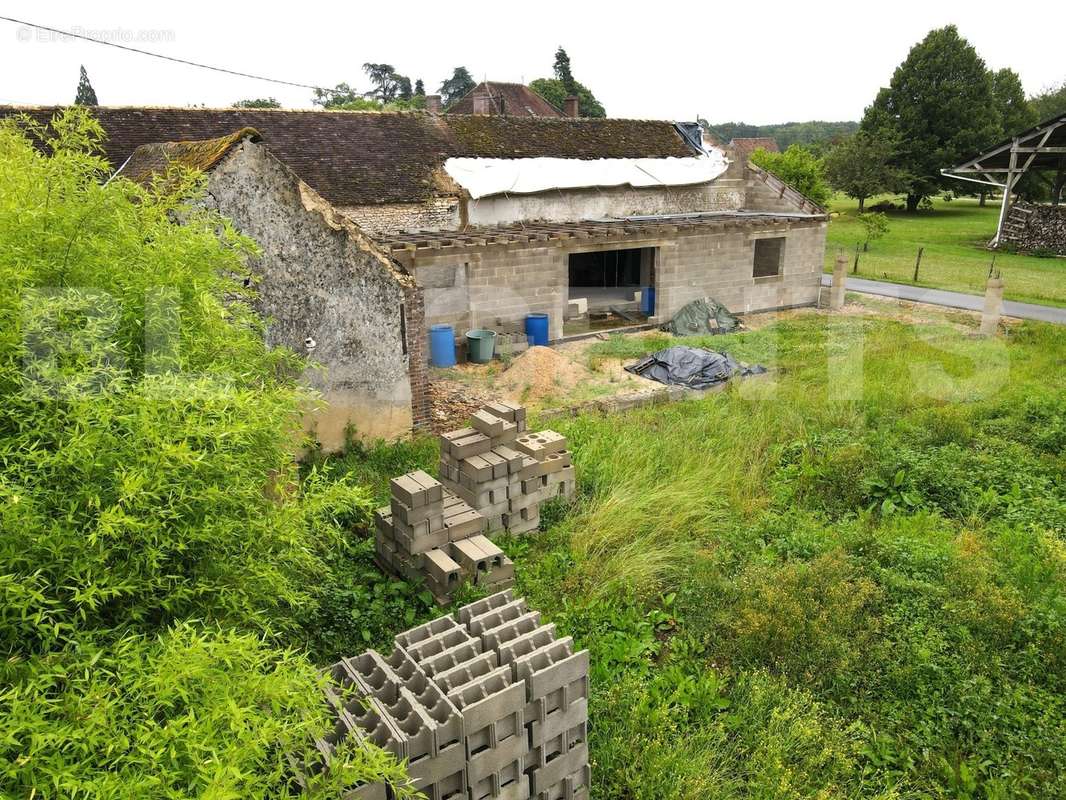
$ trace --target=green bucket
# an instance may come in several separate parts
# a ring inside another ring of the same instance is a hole
[[[468,360],[475,363],[486,363],[492,360],[495,348],[496,332],[492,330],[481,329],[467,330]]]

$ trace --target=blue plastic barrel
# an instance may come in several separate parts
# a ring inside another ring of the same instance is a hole
[[[549,339],[549,316],[545,313],[534,313],[526,316],[525,321],[525,330],[529,344],[532,346],[547,346]]]
[[[649,317],[654,315],[655,307],[655,297],[656,291],[654,287],[644,287],[641,293],[641,313]]]
[[[455,342],[454,331],[452,325],[440,324],[430,326],[430,350],[431,364],[435,367],[450,367],[456,365]]]

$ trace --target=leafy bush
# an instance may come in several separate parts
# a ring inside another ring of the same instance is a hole
[[[822,161],[801,145],[792,144],[782,153],[773,153],[763,150],[756,150],[751,156],[752,162],[770,172],[814,202],[823,207],[831,200],[832,192],[825,178]]]
[[[313,616],[313,586],[328,573],[323,556],[340,541],[346,520],[332,510],[359,506],[343,487],[299,498],[293,457],[301,411],[310,398],[294,381],[303,364],[289,352],[264,347],[263,326],[250,308],[244,263],[255,246],[196,202],[204,183],[194,174],[176,174],[148,189],[107,177],[107,165],[94,154],[103,132],[83,111],[64,111],[51,130],[8,121],[0,125],[0,535],[0,719],[0,794],[58,796],[277,796],[287,791],[287,760],[323,722],[318,682],[308,661],[280,646],[303,638],[297,620]],[[381,752],[361,751],[338,758],[332,780],[344,784],[398,773]]]

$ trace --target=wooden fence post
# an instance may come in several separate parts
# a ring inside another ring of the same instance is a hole
[[[919,247],[917,254],[914,270],[913,278],[913,282],[917,284],[919,277],[919,270],[923,254],[924,247]]]

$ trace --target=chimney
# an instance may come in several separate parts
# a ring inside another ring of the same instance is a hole
[[[433,113],[441,113],[442,109],[441,95],[437,94],[430,95],[426,95],[425,101],[426,103],[426,111]]]
[[[579,107],[579,97],[572,95],[565,97],[564,104],[564,116],[576,118],[580,116]]]
[[[489,94],[476,94],[472,96],[473,110],[473,114],[487,115],[491,113],[490,98]]]

